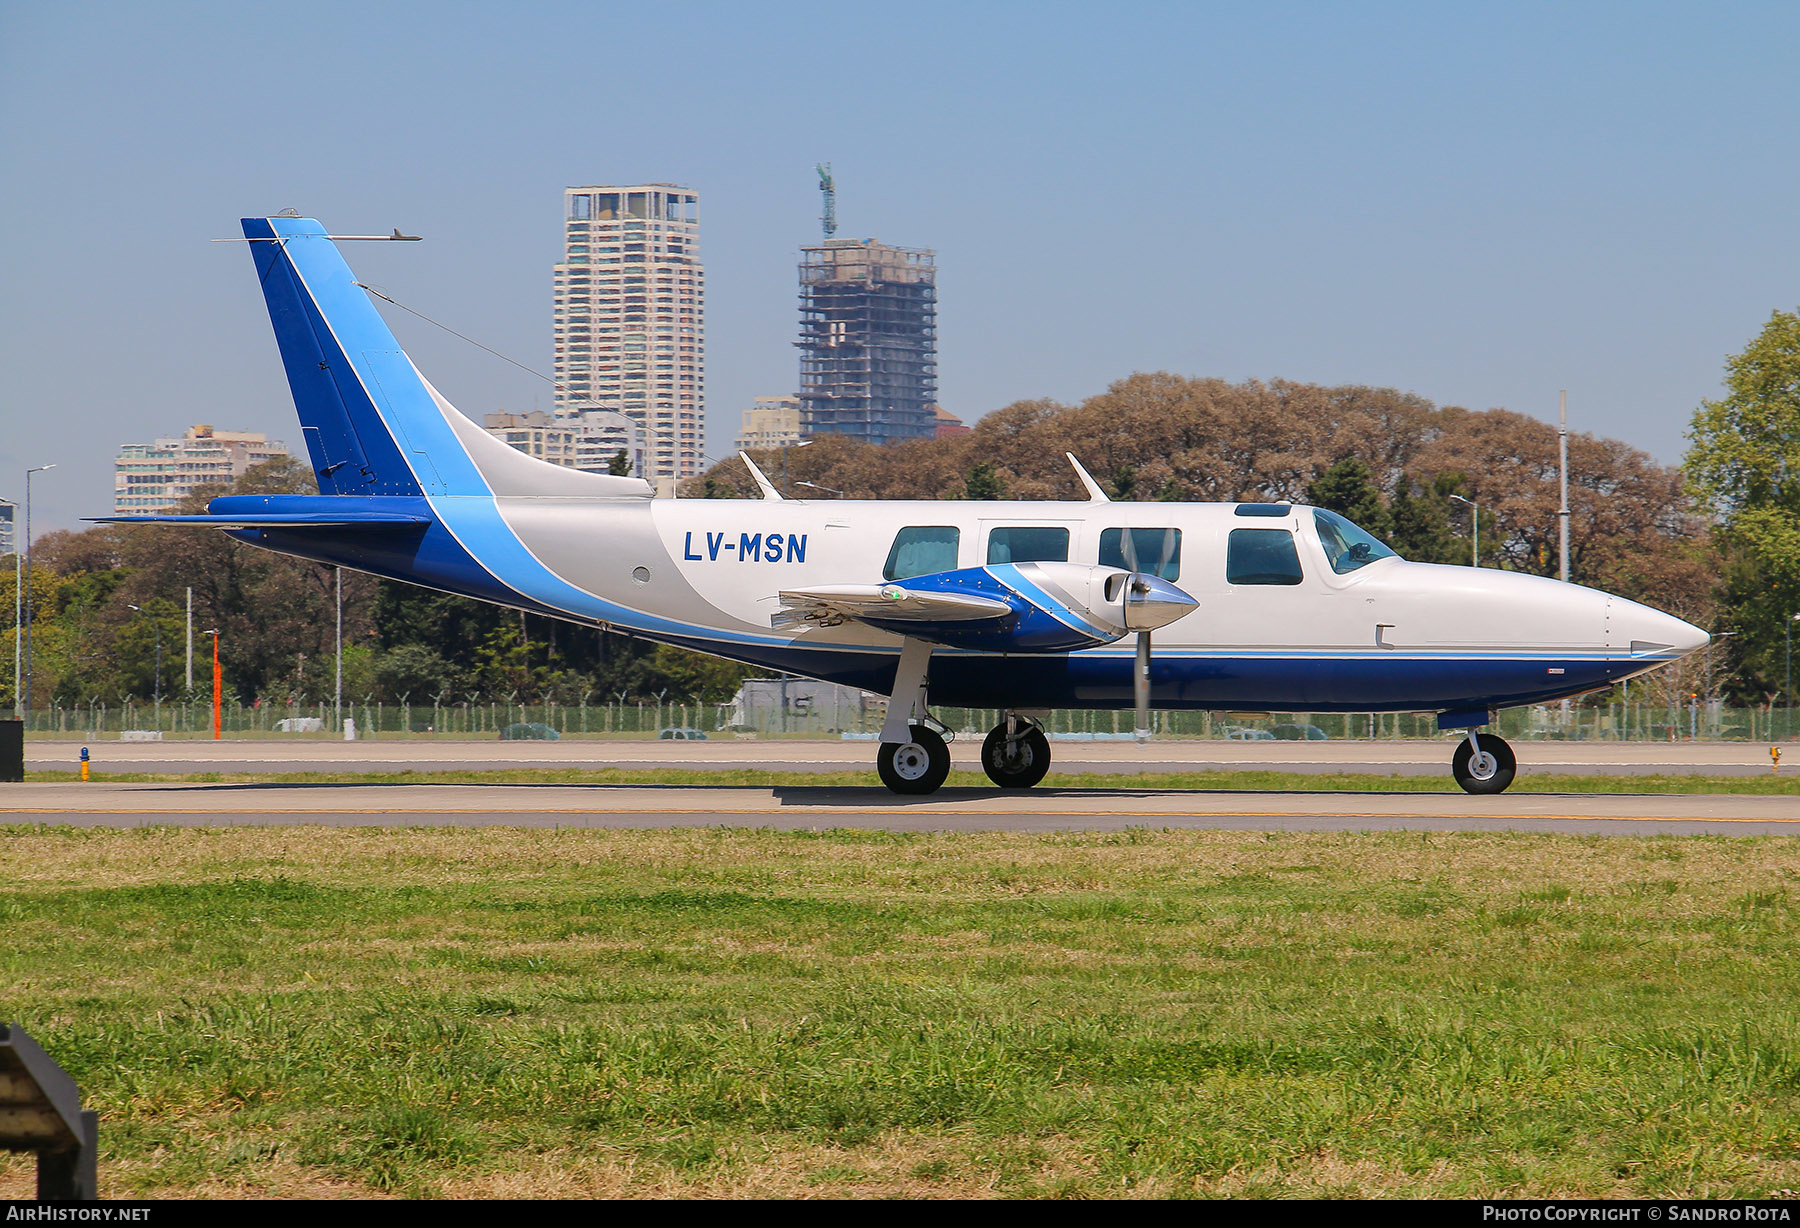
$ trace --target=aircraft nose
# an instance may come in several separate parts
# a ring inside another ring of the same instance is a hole
[[[1677,617],[1634,602],[1616,600],[1612,613],[1612,640],[1616,647],[1628,648],[1633,655],[1650,654],[1672,658],[1685,656],[1706,647],[1711,639],[1709,633]]]

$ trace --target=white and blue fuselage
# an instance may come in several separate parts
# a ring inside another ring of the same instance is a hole
[[[781,618],[796,593],[901,598],[1012,602],[1014,615],[964,635],[928,620],[930,703],[1020,709],[1130,707],[1136,658],[1121,615],[1110,622],[1074,590],[1117,572],[1166,582],[1192,601],[1175,621],[1158,625],[1148,679],[1151,704],[1163,708],[1293,711],[1437,711],[1447,727],[1479,724],[1493,708],[1550,701],[1608,686],[1700,648],[1707,634],[1651,607],[1591,589],[1523,574],[1406,562],[1379,549],[1348,561],[1334,523],[1301,505],[1072,502],[653,499],[645,482],[560,468],[518,452],[470,422],[429,385],[402,350],[320,225],[304,218],[244,220],[322,495],[215,499],[207,517],[187,518],[276,551],[876,692],[891,693],[908,626],[849,605],[850,617]],[[1245,541],[1292,555],[1271,578],[1236,557]],[[1076,565],[1038,572],[1023,563]]]

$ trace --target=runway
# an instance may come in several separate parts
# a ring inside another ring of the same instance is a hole
[[[81,747],[88,746],[93,774],[140,773],[154,774],[331,772],[339,774],[539,769],[574,770],[678,768],[697,771],[767,768],[798,774],[872,769],[877,745],[871,740],[742,740],[723,735],[703,742],[570,738],[554,742],[514,742],[412,738],[347,742],[310,738],[136,742],[33,739],[27,743],[27,772],[77,769]],[[1447,777],[1454,738],[1430,741],[1243,742],[1159,739],[1142,746],[1130,741],[1052,740],[1052,776],[1088,773],[1107,775],[1255,769],[1313,774],[1343,772]],[[1732,776],[1763,775],[1771,770],[1768,744],[1740,742],[1541,742],[1515,741],[1521,776],[1543,773],[1632,775],[1661,773]],[[979,738],[963,737],[950,744],[955,766],[979,771]],[[1800,744],[1787,746],[1789,770],[1800,770]]]
[[[111,783],[13,784],[0,798],[0,823],[90,827],[189,826],[513,826],[555,828],[767,827],[788,830],[848,828],[906,831],[1116,831],[1134,828],[1197,828],[1264,831],[1520,831],[1620,835],[1800,835],[1800,801],[1792,797],[1732,795],[1516,794],[1482,797],[1457,794],[1074,789],[1049,787],[1014,794],[986,789],[946,789],[926,798],[899,798],[880,788],[509,785]]]

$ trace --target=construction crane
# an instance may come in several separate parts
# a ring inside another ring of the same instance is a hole
[[[819,179],[819,184],[823,197],[823,213],[821,218],[824,238],[829,241],[835,234],[837,229],[835,188],[830,163],[822,163],[815,166]]]

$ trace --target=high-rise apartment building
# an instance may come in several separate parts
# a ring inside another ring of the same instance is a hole
[[[843,433],[876,444],[933,437],[936,430],[936,300],[934,252],[896,247],[871,240],[831,240],[804,249],[799,272],[801,293],[800,392],[803,430],[806,434]]]
[[[626,457],[626,474],[639,474],[643,460],[637,424],[621,413],[603,410],[560,409],[550,413],[535,411],[528,413],[491,412],[483,417],[484,429],[520,451],[555,464],[594,473],[611,473],[621,451]]]
[[[226,484],[243,475],[252,465],[290,455],[282,441],[270,441],[261,433],[215,431],[211,425],[193,425],[183,437],[163,437],[150,444],[124,444],[115,460],[115,515],[172,512],[187,495],[202,486]]]
[[[802,436],[800,422],[800,400],[794,396],[756,397],[750,410],[745,411],[735,446],[744,451],[785,447],[801,441]]]
[[[565,255],[554,272],[554,363],[557,410],[601,409],[623,413],[637,425],[643,453],[642,475],[664,493],[702,468],[704,421],[704,277],[698,249],[697,194],[672,184],[565,188]]]

